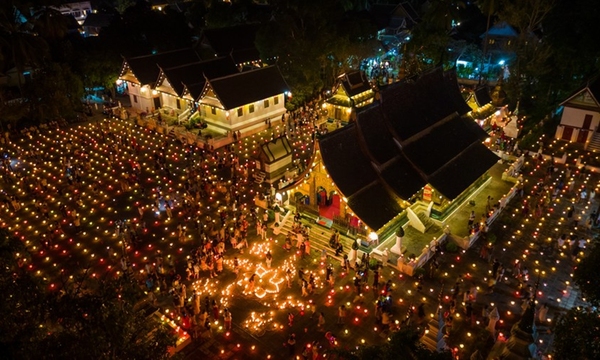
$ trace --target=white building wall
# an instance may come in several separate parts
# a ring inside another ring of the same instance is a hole
[[[286,110],[284,104],[284,97],[282,93],[276,96],[268,98],[269,102],[269,106],[265,107],[264,101],[268,99],[264,99],[253,103],[254,107],[254,112],[250,112],[250,104],[245,105],[242,107],[243,111],[243,115],[238,117],[238,108],[230,110],[230,113],[233,131],[239,131],[244,132],[244,129],[264,122],[265,120],[270,119],[273,125],[278,121],[280,121],[282,114],[284,114]],[[278,97],[278,104],[275,105],[274,97]]]
[[[139,84],[128,82],[128,91],[132,108],[142,112],[148,112],[153,110],[154,104],[152,90],[145,88],[140,88]]]
[[[266,127],[265,120],[270,119],[273,126],[279,120],[286,110],[284,104],[284,98],[283,93],[269,98],[269,106],[265,107],[265,99],[252,103],[254,106],[254,111],[250,112],[250,104],[242,105],[243,114],[238,116],[238,108],[225,110],[220,109],[220,102],[215,98],[207,96],[201,100],[200,109],[201,114],[209,124],[213,125],[227,131],[239,131],[243,134],[258,127]],[[216,114],[212,114],[212,107],[216,109]],[[275,105],[275,97],[279,99]]]
[[[173,109],[177,109],[177,98],[174,96],[164,93],[160,93],[161,101],[161,106],[164,107],[169,107]]]
[[[582,109],[565,106],[563,112],[561,119],[561,125],[563,125],[580,128],[582,127],[586,115],[593,115],[592,121],[590,127],[591,130],[595,130],[598,126],[600,122],[600,113],[596,111]]]

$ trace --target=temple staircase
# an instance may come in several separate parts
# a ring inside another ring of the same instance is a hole
[[[262,171],[258,170],[256,170],[254,174],[254,182],[257,184],[261,184],[263,183],[266,176],[266,173]]]
[[[433,204],[432,202],[428,203],[418,202],[406,209],[409,221],[409,225],[422,233],[426,233],[428,229],[435,225],[433,221],[430,217],[431,211]]]
[[[594,132],[589,142],[586,150],[591,151],[599,152],[600,150],[600,133],[598,132]]]
[[[431,351],[436,351],[438,346],[439,323],[436,318],[430,318],[430,319],[425,330],[425,335],[421,337],[420,341]]]
[[[355,240],[340,233],[340,241],[343,245],[344,251],[341,256],[335,256],[335,250],[329,246],[329,240],[334,232],[334,230],[325,228],[313,223],[305,218],[301,219],[302,224],[310,226],[309,238],[311,250],[311,257],[314,259],[319,258],[323,249],[325,249],[328,256],[341,262],[343,261],[343,254],[348,254],[352,244]],[[293,230],[294,223],[293,216],[288,216],[286,221],[281,225],[281,234],[286,235]],[[296,245],[294,240],[293,245]]]

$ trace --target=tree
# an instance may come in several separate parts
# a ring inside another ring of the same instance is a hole
[[[279,66],[292,90],[292,103],[299,106],[323,88],[325,75],[323,70],[328,68],[335,59],[331,50],[338,38],[336,32],[336,26],[340,23],[343,13],[336,0],[289,0],[275,3],[273,13],[275,20],[268,23],[257,33],[256,44],[263,60],[276,59]]]
[[[25,93],[30,109],[30,117],[40,122],[55,119],[59,117],[63,117],[69,119],[74,119],[76,112],[81,110],[81,100],[83,97],[83,85],[80,78],[72,72],[68,65],[53,63],[39,70],[31,82],[26,85]]]
[[[488,35],[491,23],[492,16],[496,13],[499,4],[499,0],[479,0],[478,3],[483,14],[487,16],[486,29],[484,41],[483,52],[483,56],[481,60],[480,69],[481,69],[479,79],[479,83],[481,84],[485,59],[487,58],[487,49],[489,41]]]
[[[27,15],[27,8],[21,9],[13,4],[13,2],[3,2],[0,5],[0,45],[3,51],[8,55],[4,57],[9,68],[13,67],[17,68],[19,89],[22,91],[22,74],[27,67],[34,68],[43,64],[48,53],[48,47],[46,42],[34,32],[31,20]]]
[[[457,0],[439,0],[430,2],[424,13],[422,24],[424,24],[431,29],[444,30],[442,31],[450,32],[459,21],[460,17],[460,10],[465,8],[464,2]]]
[[[507,92],[513,103],[515,103],[523,98],[531,98],[538,90],[535,84],[536,80],[551,71],[550,67],[546,66],[553,50],[540,39],[536,33],[541,28],[542,24],[555,5],[556,0],[503,0],[501,9],[498,13],[498,17],[514,27],[519,34],[512,48],[516,55],[516,60],[510,64],[510,75],[507,85]],[[536,90],[531,92],[532,84]]]
[[[120,15],[124,14],[127,9],[132,6],[135,5],[135,1],[133,0],[116,0],[115,3],[115,9]]]
[[[600,36],[600,29],[597,25],[600,14],[600,9],[594,0],[581,0],[577,1],[557,0],[556,5],[550,12],[543,22],[544,40],[553,50],[552,55],[549,60],[549,66],[554,70],[538,80],[542,89],[547,89],[544,93],[548,95],[548,100],[552,105],[562,101],[584,82],[600,71],[600,45],[597,40]]]
[[[575,269],[573,278],[575,283],[578,285],[587,301],[596,307],[600,306],[600,277],[597,275],[600,271],[600,246],[594,246],[588,255],[582,259]]]
[[[586,310],[579,308],[573,308],[561,317],[555,325],[553,346],[554,348],[554,356],[558,359],[584,359],[588,360],[600,358],[600,314],[596,311]]]

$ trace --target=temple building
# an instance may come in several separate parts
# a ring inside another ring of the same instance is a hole
[[[155,88],[155,84],[159,76],[161,68],[164,69],[202,61],[199,56],[192,48],[185,48],[166,52],[135,57],[125,58],[121,70],[118,81],[125,82],[130,99],[132,107],[142,112],[152,112],[162,107],[161,96]]]
[[[492,127],[493,117],[496,112],[496,107],[492,104],[492,100],[487,86],[479,86],[468,94],[466,101],[471,109],[470,115],[482,128],[487,129]]]
[[[419,206],[426,211],[426,218],[443,219],[489,178],[488,171],[498,161],[498,157],[482,143],[489,135],[467,115],[472,110],[465,102],[459,90],[454,71],[444,72],[440,67],[418,76],[381,88],[380,99],[357,113],[356,121],[326,135],[319,140],[320,152],[314,162],[310,178],[294,190],[305,194],[311,199],[306,201],[319,207],[320,217],[333,219],[341,217],[351,226],[381,235],[393,232],[400,217],[407,215],[405,210]]]
[[[345,122],[349,122],[355,119],[357,110],[372,103],[375,97],[375,93],[364,72],[357,70],[344,73],[338,77],[331,95],[322,106],[327,110],[329,119]]]
[[[293,149],[287,137],[281,136],[260,146],[260,151],[255,161],[256,167],[263,173],[259,175],[261,178],[261,182],[266,181],[272,184],[277,180],[281,180],[277,187],[282,188],[286,186],[289,180],[286,175],[292,168]]]
[[[585,144],[587,150],[600,150],[600,135],[599,131],[600,117],[600,78],[596,77],[574,92],[571,96],[561,103],[563,109],[560,123],[556,131],[555,138]]]
[[[208,79],[213,79],[238,73],[238,70],[233,61],[230,57],[224,57],[211,60],[203,61],[167,68],[163,68],[159,66],[160,70],[158,78],[155,84],[155,90],[160,93],[162,107],[173,109],[183,114],[184,120],[187,120],[187,115],[191,116],[196,108],[195,103],[198,99]]]
[[[224,133],[235,132],[242,136],[262,130],[270,124],[280,121],[282,116],[286,112],[285,105],[285,94],[289,92],[289,88],[277,66],[270,66],[213,79],[208,79],[198,101],[199,105],[198,112],[205,122],[214,129]]]

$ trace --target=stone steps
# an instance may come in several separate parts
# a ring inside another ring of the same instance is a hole
[[[595,132],[590,140],[589,145],[588,143],[587,150],[590,151],[600,151],[600,133],[596,132]]]
[[[438,337],[439,329],[439,323],[436,318],[431,318],[428,322],[428,331],[425,335],[421,337],[420,341],[430,350],[435,351],[437,350]]]
[[[309,234],[311,253],[311,257],[319,257],[323,249],[325,249],[328,256],[341,262],[343,262],[343,254],[340,256],[335,256],[335,250],[329,246],[329,240],[334,231],[315,224],[309,224],[304,219],[302,223],[311,227]],[[291,232],[294,224],[293,216],[289,216],[285,223],[282,224],[281,233],[285,235],[289,232]],[[340,234],[340,241],[343,245],[344,253],[347,254],[351,248],[352,242],[355,240]]]

